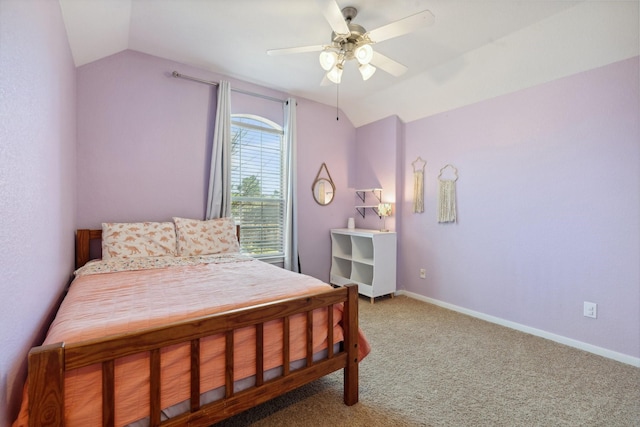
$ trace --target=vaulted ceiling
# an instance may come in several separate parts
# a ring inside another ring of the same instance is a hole
[[[639,0],[591,0],[578,1],[558,0],[338,0],[339,7],[352,6],[359,10],[354,22],[370,30],[427,9],[435,16],[434,23],[411,33],[372,45],[375,50],[407,66],[409,71],[396,78],[379,69],[368,81],[363,81],[354,64],[346,64],[339,92],[334,84],[321,86],[324,73],[318,62],[318,51],[280,56],[267,56],[268,49],[329,44],[332,31],[315,0],[59,0],[75,64],[80,66],[127,49],[135,50],[212,71],[330,105],[338,104],[354,125],[359,126],[395,114],[406,122],[525,88],[638,55],[640,50]]]

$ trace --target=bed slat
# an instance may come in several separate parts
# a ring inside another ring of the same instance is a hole
[[[358,402],[358,367],[358,297],[357,286],[348,286],[349,297],[344,307],[345,312],[344,321],[345,332],[347,335],[346,339],[347,347],[347,364],[344,371],[344,403],[349,406]]]
[[[327,336],[327,348],[328,354],[327,356],[329,359],[333,357],[334,351],[333,346],[334,348],[334,339],[333,332],[330,332]],[[328,322],[327,329],[329,331],[333,331],[333,305],[327,307],[328,312],[327,321]]]
[[[228,398],[233,395],[234,367],[234,330],[226,331],[225,358],[225,397]]]
[[[260,323],[256,325],[256,386],[261,386],[264,382],[264,323]]]
[[[113,427],[115,423],[115,363],[113,359],[102,363],[102,414],[103,426],[108,427]]]
[[[289,317],[285,317],[283,320],[283,375],[285,376],[289,375],[290,371],[290,332]]]
[[[306,356],[306,366],[311,366],[313,363],[313,311],[307,311],[307,328],[306,333],[307,337]]]
[[[200,340],[196,339],[191,341],[191,371],[190,369],[191,376],[190,399],[190,408],[191,412],[197,411],[200,407]]]
[[[161,389],[160,372],[161,362],[160,349],[154,349],[150,351],[150,396],[149,400],[150,406],[150,426],[158,426],[160,423],[161,403]]]

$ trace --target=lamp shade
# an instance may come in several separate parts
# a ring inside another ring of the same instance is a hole
[[[359,66],[359,70],[362,76],[363,80],[367,80],[375,73],[376,69],[376,67],[375,67],[370,64],[364,64]]]
[[[355,48],[354,55],[360,64],[368,64],[372,60],[373,56],[373,50],[370,44],[365,44]]]
[[[343,72],[343,68],[340,64],[337,64],[327,73],[326,77],[332,82],[338,85],[341,81],[341,77]]]
[[[392,204],[390,203],[380,203],[377,208],[378,214],[383,220],[383,226],[381,230],[379,231],[385,232],[389,231],[386,227],[386,217],[391,216],[392,208]]]
[[[378,206],[378,212],[379,216],[384,217],[390,216],[391,215],[392,207],[391,203],[380,203]]]
[[[330,70],[336,65],[338,58],[337,53],[333,51],[329,51],[325,50],[320,53],[319,60],[322,68],[326,71]]]

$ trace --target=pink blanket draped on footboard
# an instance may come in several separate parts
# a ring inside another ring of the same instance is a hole
[[[293,273],[238,254],[229,254],[195,258],[148,259],[120,262],[98,261],[80,269],[42,345],[62,342],[69,344],[115,335],[297,296],[311,295],[331,289],[329,285],[309,276]],[[149,416],[149,353],[140,353],[117,360],[115,364],[115,386],[118,391],[115,406],[115,425],[123,426]],[[65,408],[65,426],[84,426],[101,425],[102,369],[100,363],[68,372],[64,380]],[[161,349],[161,407],[166,408],[190,399],[190,381],[189,344],[185,343]],[[313,330],[313,354],[327,349],[327,333],[328,313],[326,309],[318,309],[313,314],[313,328],[308,328],[306,315],[296,315],[290,320],[289,360],[306,359],[308,346],[307,331]],[[200,345],[200,393],[225,385],[225,335],[202,338]],[[238,380],[256,375],[256,328],[243,328],[233,334],[234,358],[233,379]],[[275,320],[264,324],[264,371],[283,365],[283,333],[282,320]],[[344,340],[341,326],[342,306],[335,305],[333,311],[333,343]],[[28,425],[27,402],[25,398],[19,417],[14,426]],[[368,343],[361,335],[358,359],[362,359],[369,351]]]

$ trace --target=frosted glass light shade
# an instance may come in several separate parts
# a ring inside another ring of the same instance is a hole
[[[375,67],[370,64],[364,64],[359,66],[359,70],[362,76],[363,80],[368,80],[375,72],[377,68]]]
[[[357,59],[360,64],[368,64],[372,60],[373,56],[373,50],[370,44],[362,45],[355,49],[354,54],[355,58]]]
[[[343,68],[338,64],[330,70],[327,74],[326,77],[332,82],[338,85],[341,81],[341,77],[343,72]]]
[[[336,65],[338,57],[337,53],[332,51],[322,51],[320,54],[319,59],[321,66],[325,71],[329,71]]]

